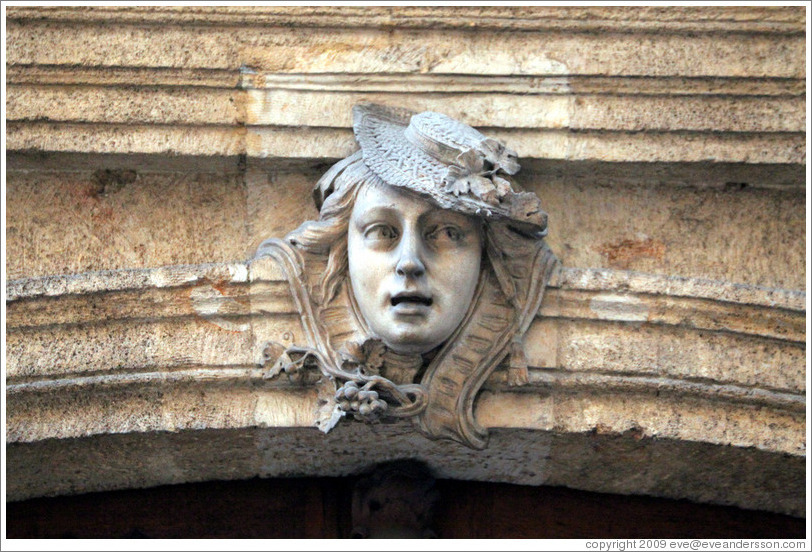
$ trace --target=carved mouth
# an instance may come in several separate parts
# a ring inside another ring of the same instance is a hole
[[[433,303],[433,299],[417,294],[399,294],[391,299],[391,304],[393,307],[403,303],[410,304],[418,304],[427,306],[431,306]]]

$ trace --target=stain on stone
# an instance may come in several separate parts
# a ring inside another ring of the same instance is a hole
[[[101,206],[93,210],[92,214],[90,215],[90,219],[96,224],[108,224],[112,222],[115,217],[115,212],[111,207],[107,206]]]
[[[137,178],[137,171],[128,169],[100,169],[93,172],[93,184],[95,185],[93,192],[93,196],[106,196],[118,192],[125,186],[134,182]]]
[[[636,260],[640,258],[651,258],[657,260],[662,260],[665,253],[665,244],[661,241],[650,238],[640,240],[636,240],[628,239],[609,244],[605,244],[597,248],[598,252],[605,256],[609,267],[614,268],[627,269]]]
[[[225,330],[233,332],[244,332],[250,328],[250,324],[233,318],[244,313],[244,305],[224,293],[225,287],[218,288],[210,284],[204,284],[193,288],[190,292],[190,299],[195,312],[203,319]]]

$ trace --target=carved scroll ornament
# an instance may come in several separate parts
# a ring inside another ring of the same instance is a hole
[[[506,360],[513,380],[520,381],[527,370],[521,339],[539,309],[545,287],[556,260],[544,242],[548,223],[537,196],[517,190],[510,178],[520,167],[514,151],[458,121],[434,112],[415,114],[399,109],[367,104],[354,107],[354,131],[361,150],[334,165],[314,187],[314,200],[321,213],[318,220],[306,222],[284,239],[267,239],[259,248],[256,256],[271,256],[283,267],[306,333],[307,343],[288,347],[268,342],[264,352],[268,378],[285,372],[292,376],[311,370],[321,374],[322,404],[316,424],[326,433],[346,414],[369,423],[389,417],[413,417],[421,431],[431,438],[449,438],[478,449],[487,446],[487,431],[478,425],[472,412],[476,394],[489,375]]]

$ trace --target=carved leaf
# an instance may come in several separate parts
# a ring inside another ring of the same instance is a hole
[[[481,142],[480,146],[485,159],[492,164],[495,170],[501,170],[510,175],[515,175],[520,169],[520,165],[518,162],[517,152],[508,148],[500,142],[494,139],[489,138]]]
[[[468,177],[469,186],[471,193],[478,198],[488,203],[493,204],[498,203],[497,190],[492,181],[482,176],[472,175]]]
[[[284,371],[287,372],[292,372],[291,368],[295,365],[287,353],[283,353],[269,370],[267,370],[263,377],[266,379],[272,379]]]
[[[511,182],[494,174],[500,170],[512,175],[520,169],[518,163],[514,158],[516,153],[507,149],[500,143],[494,140],[487,140],[482,142],[483,150],[467,150],[457,156],[456,165],[450,165],[444,179],[445,190],[452,193],[456,196],[469,193],[487,203],[495,205],[512,191]],[[494,166],[485,171],[485,158]]]
[[[510,182],[507,180],[498,176],[494,175],[492,180],[496,188],[496,194],[498,198],[504,198],[508,193],[512,192],[512,188]]]
[[[345,414],[339,407],[335,398],[336,390],[335,381],[330,377],[323,377],[319,383],[319,394],[318,398],[319,406],[316,413],[315,425],[324,433],[328,433],[338,422]]]
[[[448,167],[448,172],[444,180],[445,184],[445,190],[452,193],[456,196],[468,193],[470,188],[467,178],[467,172],[461,168],[453,165]]]
[[[275,342],[268,342],[263,349],[263,360],[262,365],[266,369],[263,375],[263,379],[272,379],[278,375],[289,366],[292,362],[283,345]]]
[[[457,165],[465,170],[469,174],[476,174],[482,172],[484,169],[484,161],[481,155],[476,151],[472,149],[469,149],[457,156]]]
[[[356,364],[364,363],[365,355],[362,344],[355,341],[346,341],[339,352],[340,356],[343,361]]]
[[[365,366],[369,371],[378,374],[383,365],[384,357],[386,351],[386,347],[382,341],[375,339],[368,339],[363,345],[363,349],[365,360]]]

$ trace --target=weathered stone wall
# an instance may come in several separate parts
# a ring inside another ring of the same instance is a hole
[[[10,8],[7,13],[7,381],[10,498],[227,477],[355,473],[371,462],[417,453],[443,475],[687,498],[802,514],[805,446],[805,13],[803,8],[733,7],[677,8],[207,8]],[[332,162],[354,150],[349,108],[360,100],[442,111],[505,140],[524,161],[518,181],[538,194],[551,219],[548,243],[562,262],[526,342],[532,381],[522,388],[508,388],[497,372],[478,401],[478,420],[495,431],[490,450],[475,454],[410,434],[407,426],[369,433],[365,426],[341,429],[342,440],[310,430],[316,397],[304,389],[268,386],[257,369],[259,342],[302,332],[283,284],[272,268],[245,262],[264,238],[283,235],[316,214],[309,189]],[[108,448],[117,439],[132,440],[126,451],[154,447],[147,456]],[[212,462],[209,438],[234,454]],[[298,438],[318,454],[320,461],[303,461]]]

